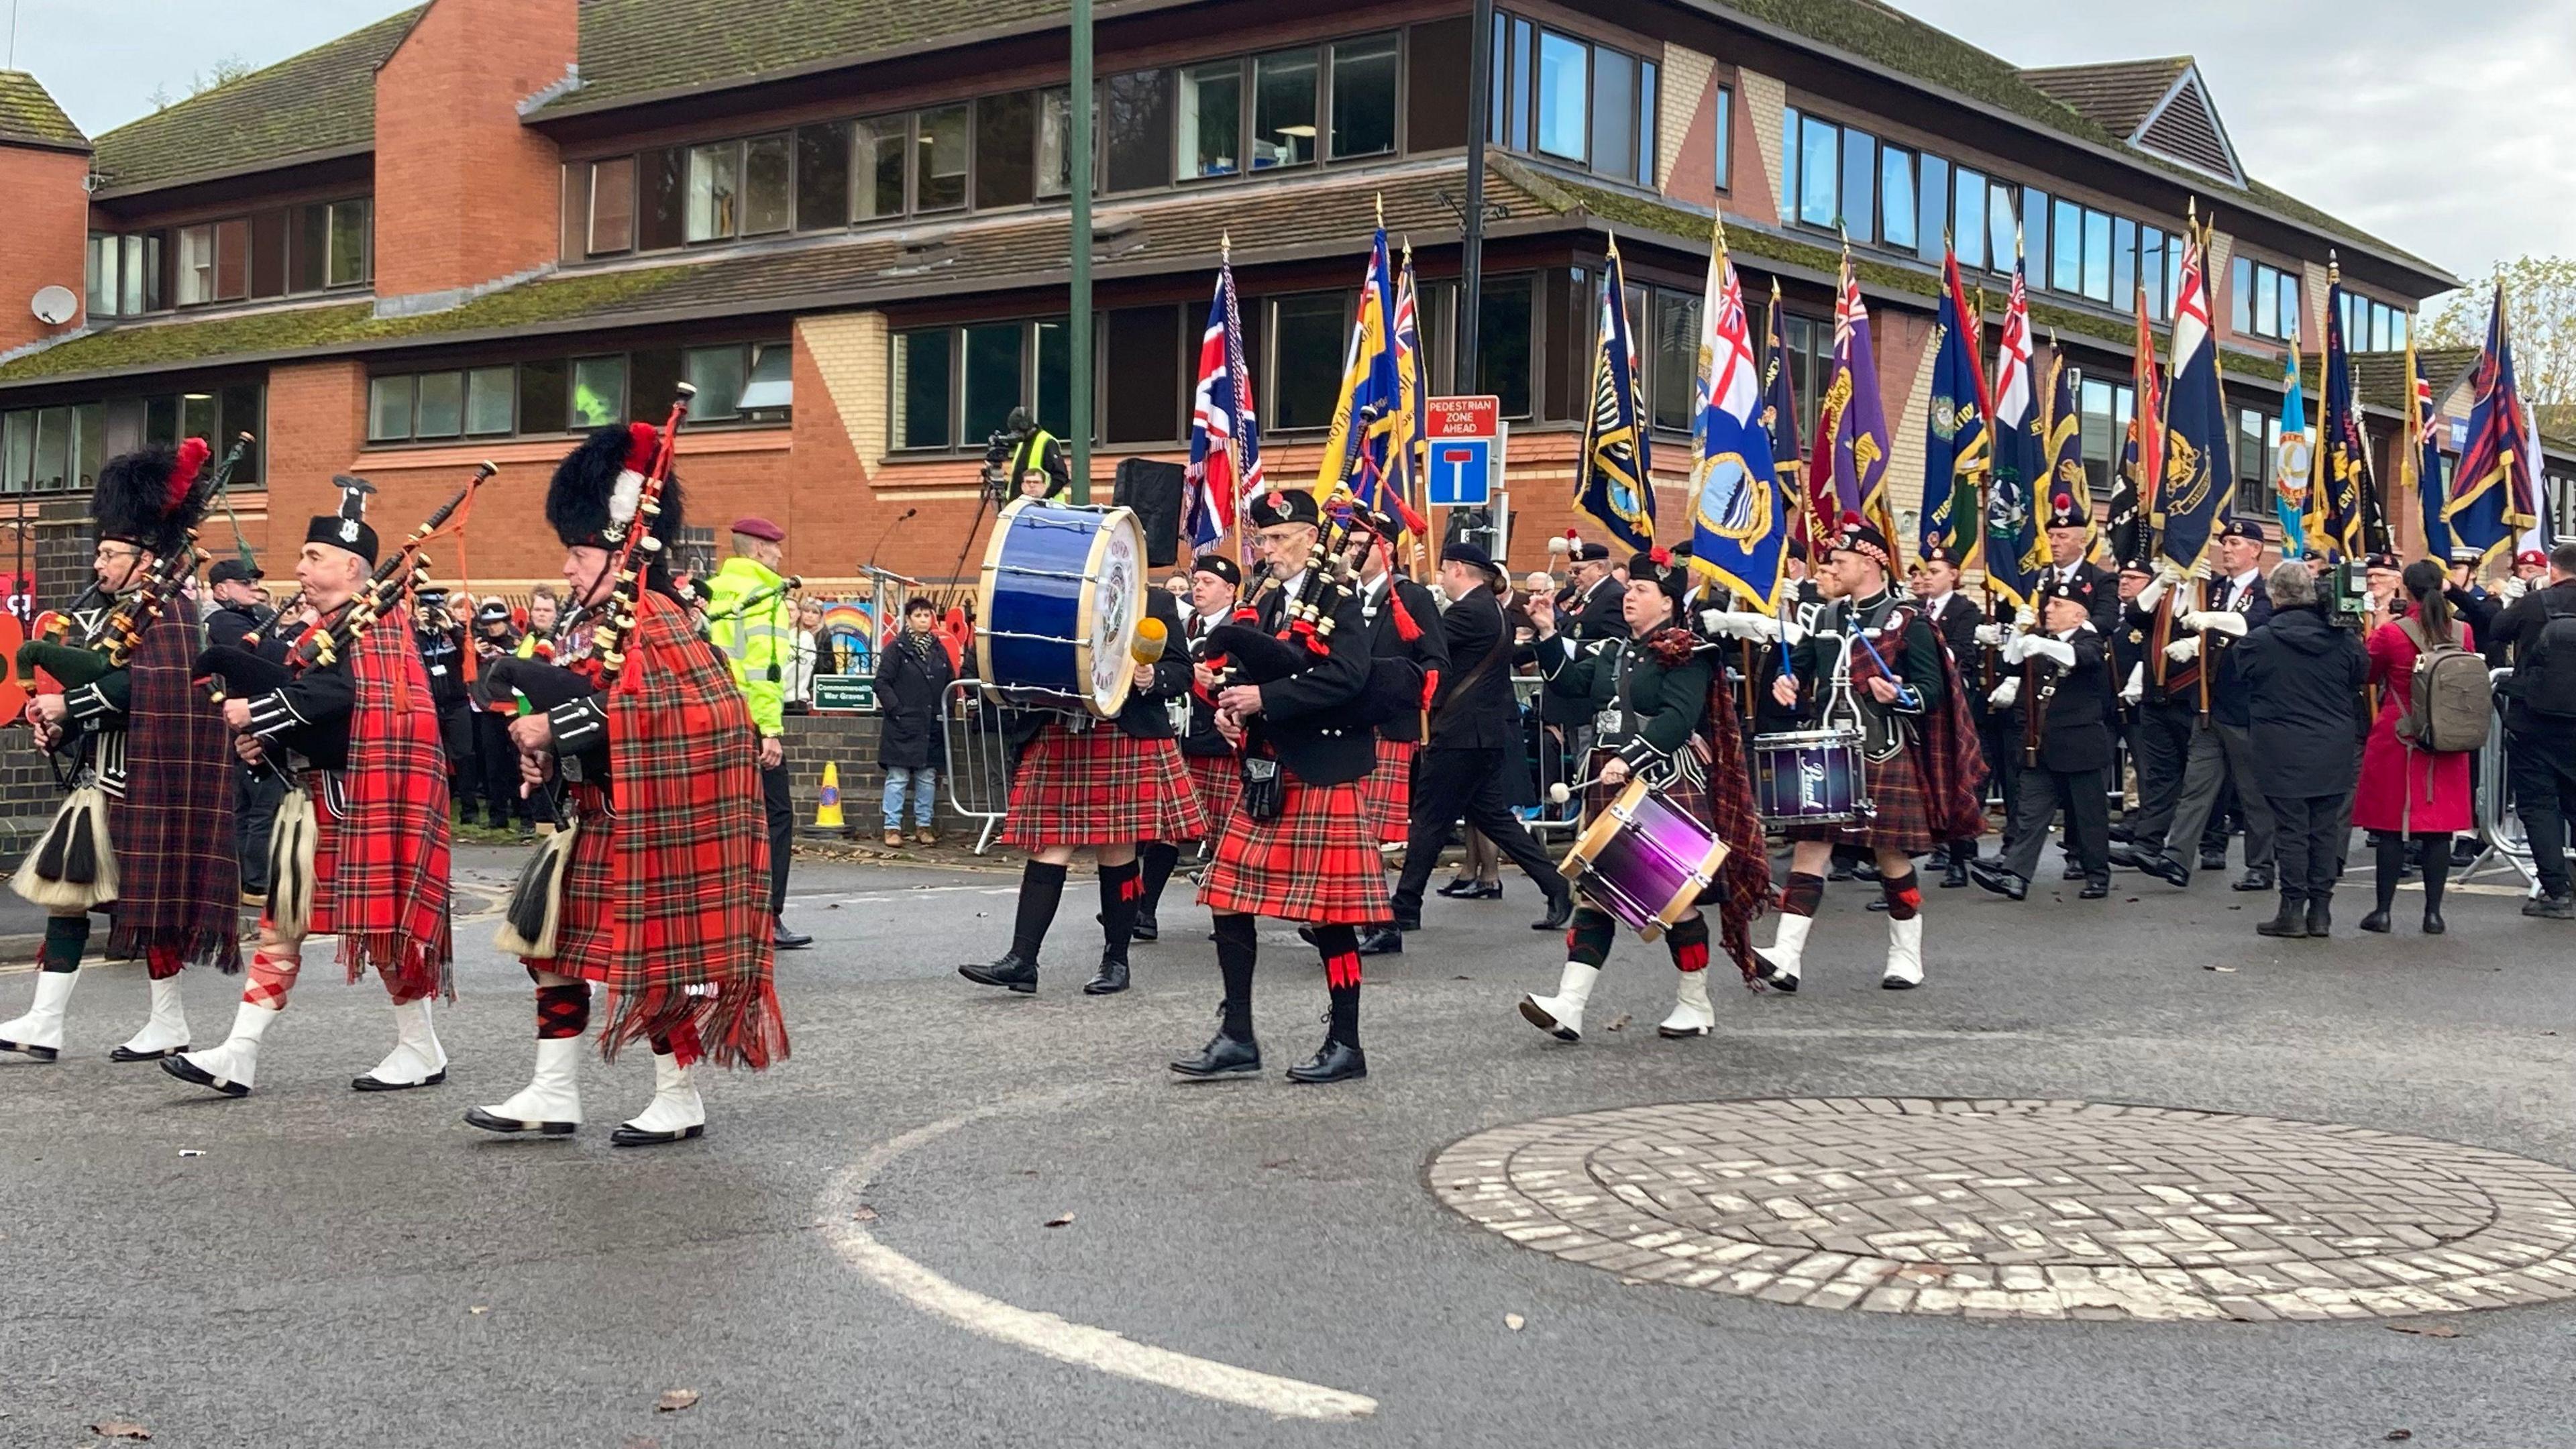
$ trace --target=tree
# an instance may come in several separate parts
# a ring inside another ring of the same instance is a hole
[[[2543,432],[2557,438],[2576,435],[2576,257],[2525,256],[2498,263],[2487,277],[2450,295],[2423,316],[2421,343],[2426,346],[2479,347],[2486,342],[2491,301],[2500,282],[2505,291],[2517,381],[2523,397]]]
[[[191,74],[186,98],[192,98],[253,74],[257,68],[235,53],[214,61],[209,71]],[[165,110],[182,98],[172,96],[166,83],[156,86],[146,98],[156,111]]]

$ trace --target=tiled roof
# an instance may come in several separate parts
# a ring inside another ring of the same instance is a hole
[[[378,319],[368,303],[291,307],[108,328],[0,364],[0,388],[80,376],[172,370],[214,360],[330,355],[388,343],[429,345],[453,338],[626,325],[671,316],[739,315],[840,306],[949,292],[1061,285],[1068,254],[1066,212],[1054,210],[937,228],[917,240],[907,231],[876,231],[828,242],[764,246],[727,255],[548,277],[434,314]],[[1095,272],[1104,277],[1210,264],[1230,228],[1239,265],[1305,254],[1356,254],[1381,202],[1391,239],[1456,232],[1463,171],[1455,161],[1318,183],[1265,184],[1190,192],[1095,212]],[[1490,174],[1485,198],[1505,219],[1553,214],[1498,166]]]
[[[2402,412],[2413,390],[2406,366],[2406,352],[2400,351],[2351,353],[2357,395],[2365,406]],[[2476,363],[2482,349],[2475,347],[2422,348],[2417,352],[2421,369],[2437,403],[2451,392]],[[2317,359],[2313,368],[2321,379],[2322,359]]]
[[[59,147],[88,148],[88,140],[34,76],[22,71],[0,69],[0,143],[23,143]]]
[[[2167,57],[2154,59],[2056,67],[2024,69],[2019,73],[2025,80],[2116,136],[2131,136],[2192,61],[2190,57]]]
[[[328,43],[152,113],[96,138],[94,164],[111,191],[290,164],[301,157],[367,147],[374,141],[374,69],[390,56],[421,12],[416,8],[388,17]]]

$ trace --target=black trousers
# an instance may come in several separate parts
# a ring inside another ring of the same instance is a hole
[[[2013,711],[1992,712],[1980,711],[1976,717],[1980,744],[1988,769],[1990,782],[1997,791],[2005,812],[2003,839],[2010,841],[2015,835],[2019,818],[2020,792],[2019,783],[2023,770],[2022,718]]]
[[[1508,807],[1501,772],[1505,752],[1499,748],[1449,748],[1433,745],[1420,753],[1413,782],[1405,863],[1390,905],[1398,922],[1419,921],[1425,889],[1454,822],[1462,817],[1553,898],[1568,888],[1550,857]]]
[[[779,766],[761,770],[770,854],[771,895],[770,913],[774,918],[782,914],[792,854],[795,820],[789,768],[783,761]]]
[[[2274,819],[2273,849],[2277,884],[2285,901],[2322,901],[2330,898],[2344,859],[2342,835],[2348,834],[2352,793],[2348,790],[2329,796],[2264,796]]]
[[[2534,862],[2534,871],[2545,894],[2562,897],[2570,893],[2571,879],[2566,850],[2567,824],[2571,806],[2576,806],[2576,730],[2557,728],[2528,728],[2508,731],[2508,779],[2517,815],[2521,818]]]
[[[2019,772],[2019,797],[2014,826],[2003,857],[2004,868],[2028,881],[2034,875],[2053,819],[2061,808],[2067,817],[2067,850],[2088,880],[2107,878],[2109,813],[2105,770],[2060,771],[2027,767]]]
[[[520,794],[518,755],[508,740],[509,718],[494,711],[477,711],[473,717],[475,759],[480,770],[489,822],[496,827],[505,826],[513,815],[523,824],[534,823],[534,804]]]
[[[247,893],[265,892],[268,886],[267,869],[269,839],[275,815],[288,789],[285,779],[266,769],[237,768],[237,801],[236,834],[241,887]]]

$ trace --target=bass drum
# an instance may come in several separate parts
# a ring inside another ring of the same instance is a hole
[[[1009,706],[1081,711],[1105,720],[1124,708],[1132,680],[1132,648],[1144,610],[1147,567],[1143,533],[1131,509],[1020,499],[1002,509],[982,567],[975,643],[978,672],[987,691]]]

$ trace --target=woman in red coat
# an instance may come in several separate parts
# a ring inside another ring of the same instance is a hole
[[[2362,930],[2388,933],[2396,888],[2402,876],[2408,836],[2422,843],[2425,896],[2423,931],[2440,935],[2445,928],[2441,907],[2449,867],[2452,832],[2473,830],[2473,785],[2468,752],[2431,752],[2416,747],[2398,735],[2398,722],[2410,709],[2413,670],[2419,654],[2418,635],[2429,642],[2454,644],[2473,652],[2477,647],[2466,624],[2455,619],[2443,591],[2446,580],[2440,564],[2422,559],[2405,569],[2403,586],[2412,606],[2373,631],[2368,640],[2369,682],[2380,689],[2380,705],[2364,748],[2352,824],[2371,832],[2376,852],[2377,907],[2361,923]]]

